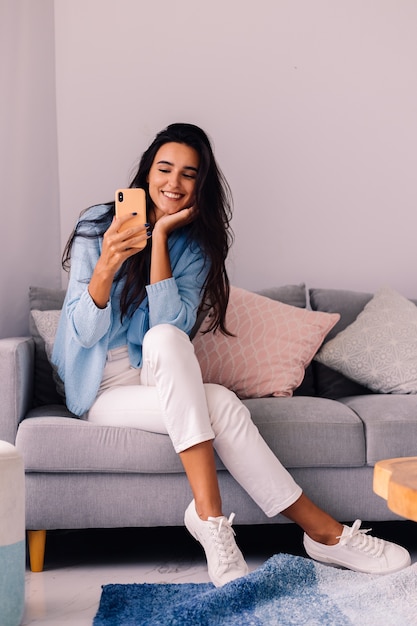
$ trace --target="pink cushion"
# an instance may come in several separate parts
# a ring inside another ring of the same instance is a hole
[[[241,398],[273,396],[291,396],[293,392],[302,382],[306,368],[310,363],[328,333],[340,318],[339,314],[312,311],[288,305],[237,287],[232,287],[226,315],[226,326],[236,337],[226,336],[219,332],[203,334],[210,322],[210,314],[204,321],[193,342],[201,368],[204,382],[217,383],[231,389]]]

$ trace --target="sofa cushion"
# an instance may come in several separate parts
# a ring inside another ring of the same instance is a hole
[[[375,392],[386,393],[417,393],[417,307],[403,296],[390,288],[381,288],[366,305],[354,322],[325,344],[316,356],[316,360],[342,373],[351,379],[364,385]]]
[[[226,314],[226,326],[233,336],[226,336],[219,332],[205,332],[211,321],[210,313],[203,323],[193,342],[205,382],[222,384],[232,390],[241,398],[248,398],[272,396],[290,396],[303,380],[306,368],[310,363],[328,331],[332,328],[339,318],[338,314],[320,313],[273,301],[269,298],[232,286]]]
[[[65,389],[64,384],[59,375],[56,367],[52,361],[52,352],[61,312],[61,310],[52,310],[42,311],[35,309],[31,311],[31,315],[36,325],[36,327],[40,335],[44,342],[47,358],[51,366],[53,379],[58,393],[61,397],[63,402],[65,402]]]
[[[29,329],[35,344],[34,396],[33,401],[34,406],[40,406],[49,404],[62,403],[62,398],[58,392],[53,377],[53,372],[45,350],[45,343],[39,332],[32,315],[30,313],[29,320]],[[41,311],[62,309],[65,294],[65,290],[57,289],[51,289],[33,286],[29,290],[29,298],[30,310],[37,310]]]
[[[339,401],[356,413],[365,425],[367,450],[367,464],[373,465],[380,460],[392,458],[416,455],[417,447],[417,395],[401,395],[375,394],[345,398]]]
[[[260,295],[267,297],[273,300],[279,301],[289,305],[301,308],[307,308],[307,296],[306,287],[304,283],[294,285],[287,285],[262,289],[256,292]],[[305,370],[304,378],[299,386],[293,391],[294,395],[313,396],[315,395],[313,368],[312,364],[309,364]]]
[[[347,290],[313,288],[309,290],[310,303],[313,310],[340,313],[340,319],[326,337],[322,345],[324,345],[353,322],[373,296],[373,294]],[[314,377],[314,382],[317,395],[326,398],[337,399],[345,396],[369,394],[370,390],[364,386],[357,383],[323,364],[313,361],[312,366]]]
[[[304,283],[293,285],[285,285],[266,288],[256,291],[257,294],[289,305],[301,308],[306,308],[307,300],[306,287]]]
[[[175,452],[168,436],[125,427],[108,427],[73,418],[64,407],[51,406],[34,409],[20,425],[16,439],[16,446],[23,456],[26,472],[43,472],[74,473],[83,472],[114,473],[162,473],[183,472],[180,458]]]
[[[166,473],[183,472],[182,465],[168,436],[131,428],[108,427],[70,418],[64,406],[34,408],[19,426],[16,445],[24,457],[26,472],[49,472]],[[362,466],[365,461],[365,446],[362,422],[351,409],[338,402],[319,398],[294,397],[254,399],[245,401],[260,432],[277,456],[286,467],[347,467]],[[217,459],[217,469],[224,469],[222,463]]]
[[[291,468],[304,467],[359,467],[365,464],[365,438],[363,424],[354,411],[339,402],[328,399],[313,397],[295,397],[287,398],[250,399],[243,401],[251,413],[253,421],[258,427],[260,432],[285,467]]]
[[[58,375],[54,370],[49,361],[45,339],[45,333],[40,333],[32,311],[59,311],[62,307],[65,296],[65,290],[31,286],[29,292],[29,296],[31,313],[29,323],[29,327],[35,343],[35,382],[33,406],[52,405],[65,402],[65,396],[63,384]],[[258,293],[266,297],[302,308],[306,308],[306,288],[304,283],[296,285],[289,285],[267,288]],[[307,369],[304,379],[297,392],[304,395],[314,395],[314,386],[312,368],[311,364]],[[190,334],[193,339],[207,314],[207,310],[199,314],[195,325]]]

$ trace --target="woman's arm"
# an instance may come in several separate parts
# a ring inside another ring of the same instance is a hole
[[[196,210],[193,206],[171,215],[165,215],[158,220],[155,224],[152,235],[152,247],[150,277],[150,285],[172,277],[172,268],[169,254],[168,241],[169,234],[173,231],[188,224],[195,218]]]
[[[110,298],[111,290],[115,275],[126,260],[138,252],[137,245],[144,240],[148,238],[148,234],[146,226],[135,227],[119,232],[120,227],[130,219],[130,215],[118,218],[114,218],[110,226],[103,237],[103,244],[100,256],[95,267],[91,277],[88,289],[91,297],[98,308],[105,308]]]
[[[147,236],[145,226],[127,230],[125,233],[118,233],[117,229],[130,217],[114,219],[104,235],[99,235],[94,224],[96,219],[102,218],[105,205],[99,205],[90,209],[85,215],[78,226],[80,235],[75,237],[72,248],[70,281],[68,286],[63,313],[66,317],[68,322],[68,330],[77,343],[86,348],[96,344],[109,330],[111,323],[111,314],[112,308],[110,299],[115,275],[122,261],[138,251],[132,247]]]

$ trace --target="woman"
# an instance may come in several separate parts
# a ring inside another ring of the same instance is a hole
[[[210,577],[216,587],[246,574],[247,565],[235,542],[232,524],[234,515],[224,517],[215,466],[214,449],[234,477],[268,516],[282,514],[303,527],[305,550],[314,559],[364,572],[387,573],[409,566],[410,556],[405,549],[365,534],[358,521],[350,528],[339,523],[309,500],[262,439],[246,408],[232,392],[219,385],[204,384],[189,336],[199,311],[211,304],[215,312],[211,328],[226,332],[225,315],[229,292],[229,282],[225,262],[231,241],[230,221],[231,197],[228,186],[216,163],[209,140],[202,130],[191,124],[172,124],[158,134],[142,157],[131,186],[146,189],[148,222],[144,225],[122,229],[131,217],[116,218],[114,203],[91,207],[81,217],[64,251],[64,266],[71,264],[70,279],[53,353],[53,359],[65,384],[67,403],[70,410],[94,423],[137,428],[169,435],[184,467],[194,497],[185,513],[185,526],[205,549]],[[146,239],[144,251],[137,251]]]

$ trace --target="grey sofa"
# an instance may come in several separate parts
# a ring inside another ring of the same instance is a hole
[[[46,531],[54,529],[75,529],[182,525],[184,512],[192,496],[180,462],[167,436],[131,429],[93,425],[70,415],[56,390],[42,340],[31,319],[32,337],[0,339],[0,438],[15,444],[24,457],[26,473],[26,526],[29,531],[29,549],[32,569],[39,572],[43,566]],[[373,466],[378,459],[415,455],[417,448],[417,395],[375,394],[314,360],[306,371],[304,381],[292,397],[269,397],[244,400],[261,433],[276,454],[311,498],[341,521],[352,521],[358,517],[368,521],[378,521],[400,519],[387,508],[386,502],[372,492]],[[265,290],[265,295],[292,305],[341,314],[341,318],[325,340],[330,339],[353,321],[371,298],[373,294],[325,289],[306,289],[303,284]],[[286,522],[282,516],[268,519],[227,472],[219,460],[218,472],[225,511],[236,511],[236,524],[248,525]],[[33,310],[59,310],[65,292],[32,287],[29,304]]]

